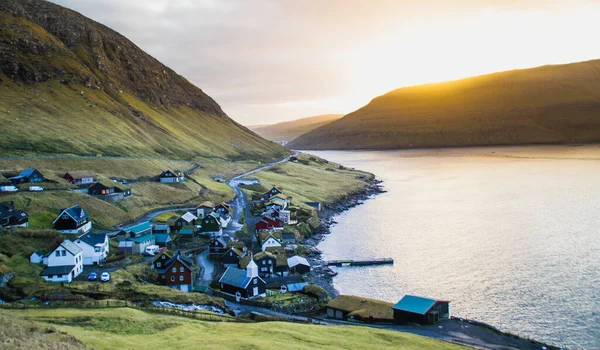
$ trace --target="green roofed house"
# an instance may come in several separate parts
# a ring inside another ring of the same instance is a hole
[[[195,227],[193,226],[185,226],[179,230],[179,235],[182,237],[192,238],[194,235],[195,231]]]
[[[415,323],[425,325],[429,325],[437,323],[440,319],[449,319],[449,301],[439,300],[409,295],[406,295],[396,304],[392,307],[394,315],[394,321],[399,324],[410,323]]]
[[[127,240],[135,243],[133,247],[133,253],[141,254],[145,252],[147,246],[155,245],[155,238],[153,234],[147,234],[139,237],[132,237],[127,239]]]

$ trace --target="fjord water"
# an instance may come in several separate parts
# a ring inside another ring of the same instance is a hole
[[[600,146],[570,147],[541,147],[480,148],[456,150],[391,151],[385,152],[365,151],[353,152],[333,151],[311,152],[326,159],[376,174],[388,191],[338,216],[331,232],[319,246],[326,260],[374,257],[393,257],[394,266],[339,268],[333,283],[341,294],[352,294],[395,302],[406,293],[450,300],[451,315],[482,321],[516,334],[572,348],[600,348]]]

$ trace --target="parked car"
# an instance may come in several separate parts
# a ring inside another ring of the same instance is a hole
[[[0,192],[17,192],[18,190],[19,189],[15,186],[0,186]]]
[[[127,184],[127,181],[126,180],[122,180],[121,183],[123,184]]]
[[[101,281],[104,282],[108,282],[110,279],[110,274],[107,272],[103,272],[101,275]]]
[[[45,190],[42,187],[38,186],[30,186],[29,189],[29,191],[34,192],[41,192]]]
[[[157,245],[151,245],[147,247],[146,246],[145,255],[154,256],[157,252],[160,247]]]
[[[91,281],[96,281],[97,279],[97,273],[95,272],[91,272],[88,276],[88,280]]]

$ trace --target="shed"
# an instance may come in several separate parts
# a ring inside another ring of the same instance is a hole
[[[439,320],[449,318],[449,301],[433,299],[410,295],[406,295],[396,304],[392,307],[394,316],[394,321],[399,324],[410,323],[416,323],[424,325],[436,324]]]
[[[155,234],[155,244],[159,246],[160,247],[164,247],[167,249],[172,249],[173,241],[170,235],[168,234]]]
[[[131,241],[121,241],[120,243],[119,241],[118,247],[119,251],[127,255],[133,254],[133,250],[135,245],[135,242]]]
[[[383,301],[356,296],[344,295],[340,295],[330,301],[327,305],[327,316],[331,318],[342,319],[352,318],[370,322],[376,322],[378,321],[389,322],[393,320],[392,303],[388,303]]]
[[[306,258],[299,256],[293,256],[288,259],[288,264],[290,269],[290,273],[295,273],[302,274],[309,273],[311,269],[311,265],[310,264],[307,260]]]

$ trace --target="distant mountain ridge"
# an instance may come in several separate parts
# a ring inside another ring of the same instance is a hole
[[[212,155],[237,158],[252,155],[271,158],[287,152],[284,148],[262,139],[244,127],[231,120],[214,100],[201,90],[145,52],[119,33],[76,12],[43,0],[1,0],[0,5],[0,96],[0,121],[4,126],[0,132],[0,150],[23,149],[44,152],[102,153],[124,155],[158,155],[179,158],[188,158],[200,155]]]
[[[342,114],[327,114],[323,115],[319,115],[270,125],[264,125],[252,127],[249,128],[266,139],[273,141],[291,141],[302,135],[315,129],[339,119],[344,116]]]
[[[299,149],[392,149],[558,143],[583,143],[600,142],[600,60],[561,65],[552,65],[535,68],[502,72],[448,82],[401,88],[373,99],[370,103],[338,120],[307,133],[290,143],[287,147]]]

